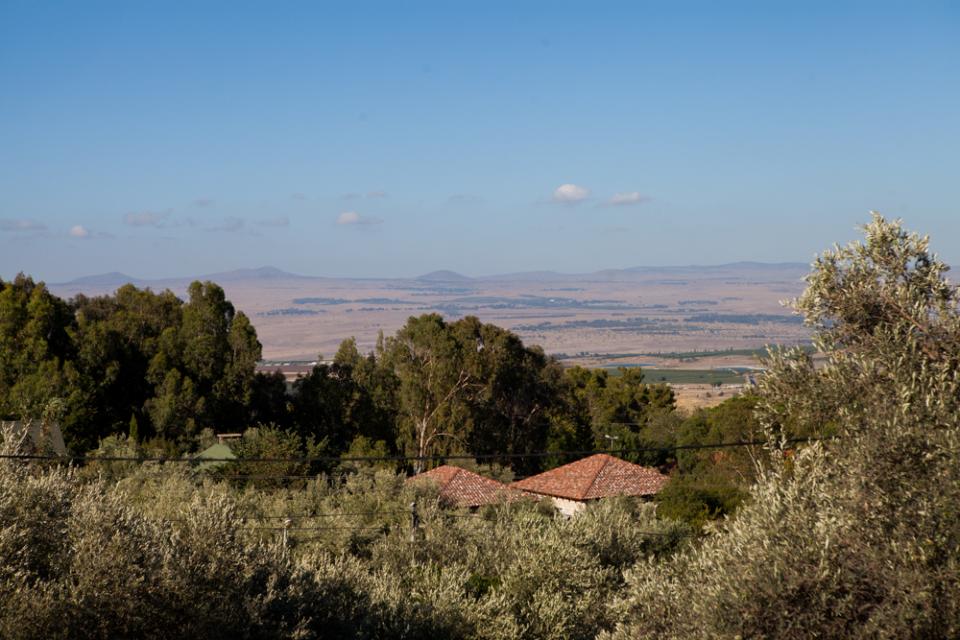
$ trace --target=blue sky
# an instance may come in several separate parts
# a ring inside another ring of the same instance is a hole
[[[854,239],[870,208],[904,218],[909,227],[929,234],[943,258],[960,263],[960,6],[956,3],[690,3],[509,2],[379,3],[58,3],[0,2],[0,276],[23,271],[52,282],[116,269],[138,277],[182,276],[269,264],[305,274],[349,276],[416,275],[436,268],[476,275],[538,269],[578,272],[638,265],[703,264],[741,260],[804,261],[834,242]]]

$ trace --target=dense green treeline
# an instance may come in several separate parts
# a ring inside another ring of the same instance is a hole
[[[353,339],[344,340],[331,363],[321,363],[290,387],[281,375],[255,372],[261,353],[255,330],[244,313],[236,311],[217,284],[194,282],[184,302],[168,291],[158,293],[128,285],[107,296],[61,300],[23,274],[0,287],[0,417],[57,419],[73,453],[115,448],[117,436],[126,435],[133,454],[171,455],[192,453],[210,445],[213,432],[246,432],[249,437],[239,453],[277,456],[280,451],[318,456],[474,454],[513,475],[525,475],[571,461],[571,456],[523,456],[534,452],[612,449],[627,459],[681,474],[687,484],[670,492],[674,513],[693,522],[730,512],[739,502],[750,478],[710,471],[679,461],[670,448],[677,443],[728,441],[753,422],[747,409],[709,436],[691,428],[705,417],[679,415],[669,386],[645,383],[641,369],[615,371],[565,368],[537,347],[526,346],[514,333],[469,317],[450,322],[435,314],[412,317],[395,335],[381,338],[373,351],[362,354]],[[336,465],[315,464],[309,472],[331,471]],[[392,466],[410,472],[423,465]]]
[[[168,291],[156,293],[126,285],[113,295],[91,298],[80,296],[66,302],[51,294],[44,285],[21,275],[0,290],[0,414],[6,417],[36,418],[42,415],[60,422],[66,438],[75,450],[86,451],[107,435],[130,432],[142,438],[157,438],[173,449],[187,447],[202,429],[248,421],[254,398],[255,367],[262,353],[254,328],[244,314],[236,312],[219,286],[211,283],[192,283],[185,303]]]
[[[515,334],[470,316],[450,323],[437,315],[414,316],[393,336],[382,338],[373,352],[361,353],[352,339],[344,341],[331,364],[320,364],[289,389],[281,376],[255,373],[261,350],[254,328],[242,312],[236,312],[219,285],[193,282],[184,302],[168,291],[157,293],[127,285],[112,295],[63,301],[22,274],[0,286],[0,415],[6,418],[49,417],[60,421],[69,445],[78,453],[96,447],[100,439],[122,433],[162,449],[187,451],[195,447],[204,428],[225,433],[268,424],[313,440],[334,456],[344,452],[358,439],[408,456],[471,452],[504,456],[548,449],[566,450],[636,444],[647,423],[673,411],[673,397],[667,385],[646,385],[640,370],[624,370],[620,376],[579,368],[565,369],[538,348],[525,346]],[[531,471],[521,459],[517,471]]]

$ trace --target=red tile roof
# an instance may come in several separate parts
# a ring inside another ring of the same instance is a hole
[[[653,495],[660,491],[669,478],[656,469],[640,466],[606,454],[597,454],[580,460],[513,483],[511,487],[534,493],[580,501],[620,495],[636,496]]]
[[[512,501],[526,498],[537,499],[538,497],[512,488],[502,483],[455,466],[443,465],[429,471],[418,474],[408,479],[408,482],[413,481],[432,480],[438,485],[440,501],[448,506],[465,507],[475,507],[497,502],[501,500]]]

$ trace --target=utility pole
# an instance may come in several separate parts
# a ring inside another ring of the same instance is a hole
[[[288,518],[283,521],[282,530],[282,543],[285,553],[288,546],[288,534],[289,528],[291,524],[291,519]]]

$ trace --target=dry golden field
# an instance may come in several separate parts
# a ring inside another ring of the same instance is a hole
[[[581,275],[541,273],[473,279],[442,273],[416,279],[345,279],[300,277],[270,269],[248,270],[209,277],[223,286],[230,300],[253,320],[263,347],[264,359],[275,361],[309,360],[332,356],[343,339],[354,336],[362,349],[373,348],[379,332],[389,335],[401,327],[409,316],[435,312],[453,320],[468,314],[515,331],[526,343],[539,345],[568,362],[590,366],[637,365],[704,369],[757,364],[750,354],[716,354],[696,359],[675,357],[675,353],[753,349],[769,344],[795,344],[807,340],[808,332],[779,302],[801,293],[806,266],[745,263],[717,267],[656,268],[610,271]],[[112,292],[120,282],[93,278],[50,287],[61,296]],[[133,283],[183,293],[189,279]]]

